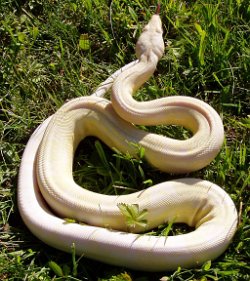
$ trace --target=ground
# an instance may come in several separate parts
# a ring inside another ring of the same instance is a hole
[[[180,268],[173,272],[152,273],[138,272],[111,266],[72,255],[62,253],[45,245],[32,236],[22,221],[17,208],[16,197],[18,171],[23,151],[30,135],[43,120],[54,112],[68,99],[91,94],[98,85],[112,73],[125,64],[135,59],[134,46],[143,26],[148,20],[156,7],[156,1],[55,0],[7,0],[1,2],[0,13],[0,123],[1,129],[0,152],[0,208],[1,212],[0,221],[0,280],[183,280],[250,280],[249,251],[250,222],[249,217],[250,206],[249,197],[249,133],[250,121],[249,117],[250,77],[250,8],[248,0],[198,1],[161,0],[161,16],[163,23],[166,50],[154,76],[136,95],[136,99],[143,100],[159,98],[163,96],[180,95],[194,96],[209,103],[218,111],[223,121],[225,130],[225,141],[221,152],[209,166],[188,176],[200,177],[216,183],[226,190],[234,201],[239,213],[239,223],[238,230],[230,246],[224,254],[215,261],[205,263],[201,268],[189,269]],[[79,148],[75,162],[74,173],[76,181],[88,188],[95,187],[95,191],[101,191],[108,194],[117,192],[117,185],[127,191],[145,187],[163,180],[174,179],[175,175],[166,175],[153,170],[143,159],[133,159],[128,155],[115,155],[103,144],[94,139],[87,139]],[[159,126],[145,129],[173,137],[186,138],[189,134],[185,129],[173,127]],[[188,230],[184,226],[167,226],[155,231],[159,234],[175,234]]]

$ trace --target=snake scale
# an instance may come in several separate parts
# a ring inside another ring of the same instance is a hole
[[[74,154],[79,142],[87,136],[97,136],[110,147],[125,153],[136,155],[137,151],[130,143],[137,143],[145,149],[145,158],[151,165],[165,172],[178,173],[187,173],[203,168],[211,162],[218,153],[223,143],[224,135],[223,125],[219,115],[211,106],[195,98],[180,96],[168,97],[140,103],[133,99],[133,93],[152,76],[164,51],[161,20],[159,14],[154,14],[144,28],[136,46],[136,54],[138,59],[122,68],[109,77],[91,96],[73,99],[62,106],[57,112],[42,123],[31,136],[23,154],[19,173],[18,188],[18,206],[23,220],[32,233],[47,244],[69,253],[74,242],[77,254],[107,263],[145,271],[173,270],[179,267],[195,267],[211,259],[215,259],[226,250],[236,230],[238,217],[234,203],[226,192],[215,184],[201,179],[185,178],[164,182],[140,191],[126,195],[105,195],[86,190],[75,183],[72,174],[72,169]],[[186,140],[178,140],[147,132],[136,128],[135,124],[145,125],[168,124],[180,125],[192,131],[193,136]],[[147,227],[138,226],[128,229],[125,218],[118,207],[118,203],[137,204],[140,210],[147,210]],[[141,233],[162,224],[171,221],[185,223],[195,228],[191,233],[174,236],[154,236]],[[74,219],[85,224],[65,223],[65,217]],[[111,101],[103,98],[104,94],[111,89]]]

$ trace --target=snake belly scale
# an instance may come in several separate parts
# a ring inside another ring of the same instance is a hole
[[[210,259],[215,259],[226,250],[236,230],[238,217],[234,203],[226,192],[215,184],[201,179],[185,178],[161,183],[141,191],[126,195],[112,196],[95,193],[84,189],[75,183],[72,174],[73,157],[79,142],[87,136],[95,136],[101,139],[110,147],[136,156],[136,148],[129,143],[137,143],[145,149],[145,158],[156,168],[166,172],[185,173],[201,169],[210,163],[218,153],[222,145],[224,136],[223,125],[217,112],[207,104],[197,99],[189,97],[170,97],[144,102],[136,102],[131,95],[152,76],[164,51],[161,20],[156,13],[145,27],[137,43],[136,52],[138,59],[119,70],[104,82],[93,95],[74,99],[68,102],[38,127],[32,135],[23,154],[19,173],[18,190],[18,207],[24,221],[33,234],[49,245],[69,253],[74,242],[77,254],[108,263],[146,271],[174,270],[178,267],[193,267],[201,264]],[[151,125],[162,124],[172,124],[181,125],[192,131],[193,136],[186,140],[177,140],[136,129],[135,124]],[[128,229],[125,219],[118,207],[118,203],[137,204],[141,210],[147,209],[147,226]],[[186,223],[196,229],[192,232],[181,235],[164,237],[139,234],[169,221]],[[64,217],[73,218],[86,224],[65,224]],[[111,88],[111,101],[102,97]]]

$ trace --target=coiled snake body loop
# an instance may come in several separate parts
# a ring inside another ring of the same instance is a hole
[[[162,56],[164,48],[160,16],[154,14],[138,40],[136,52],[139,59],[118,71],[104,82],[92,96],[77,98],[65,104],[51,117],[46,120],[32,135],[23,154],[19,175],[18,190],[18,206],[23,219],[30,230],[44,242],[56,248],[69,252],[74,242],[77,253],[108,263],[141,270],[154,271],[175,269],[179,266],[188,267],[199,265],[209,259],[215,259],[227,248],[236,230],[237,222],[237,212],[231,199],[225,191],[211,182],[192,178],[186,178],[165,182],[128,195],[114,196],[102,195],[83,189],[74,182],[72,174],[73,155],[79,143],[84,137],[92,135],[101,139],[109,146],[125,153],[136,154],[136,149],[129,143],[134,142],[145,148],[145,157],[153,166],[166,172],[183,173],[194,171],[203,168],[211,162],[220,150],[224,137],[222,121],[216,111],[204,102],[188,97],[169,97],[147,102],[137,102],[131,96],[154,72],[158,61]],[[192,131],[193,136],[187,140],[176,140],[136,129],[134,124],[153,125],[161,123],[181,125]],[[195,231],[183,235],[164,237],[151,236],[144,234],[137,234],[169,221],[182,222],[195,227]],[[139,226],[128,229],[125,219],[118,207],[118,203],[137,204],[141,210],[148,210],[146,227]],[[65,224],[64,217],[73,218],[86,224]],[[112,86],[111,102],[101,96]]]

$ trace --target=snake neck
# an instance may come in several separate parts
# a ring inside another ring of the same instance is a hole
[[[148,24],[144,27],[143,31],[138,40],[136,46],[136,55],[138,59],[138,63],[134,65],[130,68],[120,74],[114,82],[111,93],[111,98],[112,104],[114,108],[123,119],[127,120],[126,115],[127,117],[128,113],[126,109],[128,105],[123,102],[125,95],[132,103],[132,96],[134,92],[148,80],[152,76],[156,69],[158,61],[160,60],[163,55],[164,51],[163,33],[161,20],[158,14],[154,14],[151,18]]]

